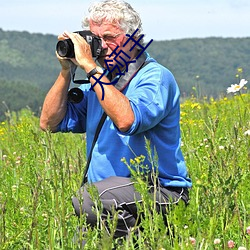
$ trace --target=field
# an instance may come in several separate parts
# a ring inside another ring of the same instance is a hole
[[[118,242],[112,240],[112,231],[116,224],[108,221],[111,229],[111,235],[107,234],[100,223],[100,229],[90,229],[87,233],[87,244],[85,249],[112,249],[116,244],[116,249],[151,249],[155,250],[182,249],[250,249],[250,105],[250,94],[237,92],[219,100],[190,98],[181,104],[181,123],[183,144],[182,148],[193,184],[190,194],[191,200],[187,208],[181,205],[172,208],[167,216],[170,225],[165,226],[162,221],[162,216],[155,213],[153,202],[148,198],[145,185],[140,185],[139,190],[145,196],[143,205],[138,209],[145,214],[141,224],[143,229],[138,235],[131,233],[126,240]],[[80,249],[76,236],[82,237],[76,233],[77,226],[85,225],[84,216],[80,221],[75,217],[71,202],[71,198],[79,188],[85,164],[85,144],[84,135],[66,134],[55,134],[45,133],[39,130],[38,118],[34,116],[30,110],[26,109],[18,113],[6,113],[6,120],[0,124],[0,249],[10,250],[15,249]],[[133,159],[129,164],[142,164],[141,158]]]

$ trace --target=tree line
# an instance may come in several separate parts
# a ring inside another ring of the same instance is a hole
[[[237,83],[240,78],[250,79],[250,38],[227,38],[212,37],[200,39],[196,38],[160,41],[153,41],[148,48],[149,54],[166,67],[174,74],[180,88],[182,97],[184,98],[194,95],[198,97],[207,96],[212,96],[216,98],[226,93],[226,88],[232,84]],[[26,107],[31,108],[38,116],[44,98],[48,90],[52,85],[55,80],[60,69],[60,66],[55,55],[55,48],[58,38],[54,35],[13,31],[5,31],[0,28],[0,116],[0,120],[4,119],[6,110],[17,111]]]

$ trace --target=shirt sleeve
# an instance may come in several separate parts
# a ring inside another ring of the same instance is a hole
[[[152,62],[153,66],[149,65],[142,69],[139,78],[134,79],[138,81],[135,85],[134,89],[126,94],[130,101],[131,106],[133,110],[135,118],[134,122],[131,127],[128,131],[121,133],[125,135],[130,135],[146,131],[154,127],[171,112],[172,109],[178,105],[179,95],[179,90],[176,82],[171,72],[157,63],[153,63]]]

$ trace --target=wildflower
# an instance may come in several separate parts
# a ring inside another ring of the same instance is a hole
[[[196,243],[196,239],[192,237],[189,238],[189,239],[192,245],[195,245]]]
[[[240,250],[247,250],[246,247],[241,246],[237,249]]]
[[[201,109],[201,107],[199,103],[192,103],[191,106],[192,109]]]
[[[220,244],[221,242],[222,241],[218,238],[217,238],[215,239],[214,240],[214,244]]]
[[[246,229],[246,232],[249,236],[250,234],[250,227],[249,225]]]
[[[47,213],[43,213],[42,216],[45,222],[46,221],[48,220],[48,214]]]
[[[219,150],[224,150],[224,146],[220,145],[219,148]]]
[[[197,185],[201,185],[202,184],[201,180],[197,180],[196,183]]]
[[[231,84],[231,86],[227,88],[227,93],[234,93],[239,91],[245,86],[248,81],[244,80],[246,79],[241,79],[240,83],[238,84]]]
[[[130,163],[131,165],[135,165],[135,161],[132,159],[130,159]]]
[[[233,240],[229,240],[228,243],[228,248],[234,248],[235,244]]]
[[[250,130],[248,130],[244,132],[245,137],[246,136],[250,136]]]
[[[12,191],[15,192],[17,189],[17,185],[13,185],[12,187]]]
[[[242,73],[243,72],[243,68],[240,67],[237,69],[238,73]]]
[[[20,209],[20,213],[23,214],[25,210],[24,207],[21,207]]]

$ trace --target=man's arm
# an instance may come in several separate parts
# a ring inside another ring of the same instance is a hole
[[[57,79],[45,98],[44,102],[40,119],[40,126],[42,130],[50,130],[53,132],[55,132],[58,125],[61,122],[65,115],[67,107],[67,97],[70,81],[70,72],[69,68],[65,67],[63,67]]]
[[[102,100],[103,90],[102,91],[101,86],[98,82],[94,87],[95,92],[102,107],[106,113],[111,119],[115,124],[120,131],[124,132],[128,130],[132,125],[134,121],[134,114],[129,101],[127,97],[124,95],[112,85],[107,85],[103,84],[104,91],[105,95],[104,100]],[[87,73],[88,73],[98,65],[93,60],[90,47],[87,43],[83,37],[76,33],[68,33],[67,31],[66,35],[71,39],[74,44],[75,56],[76,63]],[[100,80],[105,83],[111,83],[105,75]],[[97,82],[95,80],[92,76],[90,79],[91,84],[93,85]],[[97,79],[101,75],[95,75]]]
[[[92,85],[95,84],[94,86],[94,90],[100,103],[102,107],[106,113],[111,119],[119,130],[123,132],[126,132],[132,125],[134,121],[134,115],[128,98],[118,90],[112,85],[107,85],[100,83],[94,84],[96,83],[95,79],[91,76],[90,81]],[[103,76],[100,80],[104,83],[110,83],[106,76]],[[103,92],[105,95],[103,101],[102,98]],[[103,90],[102,89],[100,84],[102,84]],[[100,77],[96,75],[96,78]]]

